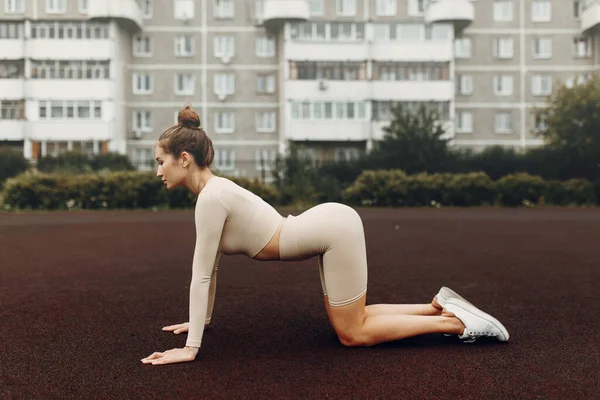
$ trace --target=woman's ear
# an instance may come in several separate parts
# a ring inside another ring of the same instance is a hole
[[[190,157],[188,153],[186,152],[182,152],[181,156],[182,166],[185,168],[189,165],[190,161]]]

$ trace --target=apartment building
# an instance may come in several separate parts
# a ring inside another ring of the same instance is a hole
[[[162,131],[174,123],[179,108],[189,103],[201,113],[202,125],[212,139],[216,149],[215,168],[238,176],[267,176],[276,154],[285,151],[289,141],[305,144],[305,154],[317,160],[348,160],[373,147],[391,118],[390,107],[397,102],[414,109],[423,104],[438,111],[448,136],[459,146],[481,149],[492,144],[524,148],[541,144],[534,131],[545,122],[535,118],[533,110],[544,106],[547,96],[560,84],[572,85],[582,81],[599,66],[595,28],[600,22],[600,2],[561,0],[0,0],[0,55],[0,143],[21,146],[27,158],[79,149],[93,153],[113,150],[127,155],[142,169],[154,168],[154,143]]]

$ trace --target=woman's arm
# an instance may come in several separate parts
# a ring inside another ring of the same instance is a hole
[[[214,305],[216,293],[216,288],[218,267],[221,255],[221,253],[218,253],[215,261],[210,282],[209,291],[209,296],[208,300],[207,313],[205,320],[205,327],[209,325],[211,321],[213,309],[214,309]]]

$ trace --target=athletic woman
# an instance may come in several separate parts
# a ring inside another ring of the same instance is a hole
[[[199,351],[205,327],[210,323],[214,303],[217,273],[220,255],[243,254],[255,260],[302,260],[317,257],[325,303],[330,322],[343,346],[369,346],[419,335],[435,333],[454,334],[467,341],[473,341],[482,336],[492,337],[506,342],[510,335],[499,321],[480,310],[447,287],[443,287],[429,304],[384,304],[366,305],[367,277],[367,263],[365,237],[361,219],[355,209],[339,203],[320,204],[296,216],[282,216],[270,205],[258,196],[225,178],[213,175],[210,169],[214,156],[212,142],[201,127],[198,114],[188,106],[180,111],[177,124],[163,132],[156,146],[157,174],[169,190],[183,185],[197,196],[195,209],[196,242],[193,260],[189,302],[189,322],[162,328],[177,334],[188,332],[186,347],[155,353],[141,360],[145,364],[157,365],[193,361]]]

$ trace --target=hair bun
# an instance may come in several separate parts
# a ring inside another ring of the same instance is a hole
[[[200,118],[197,112],[192,109],[191,106],[187,106],[180,110],[178,114],[178,123],[183,126],[189,127],[200,128]]]

